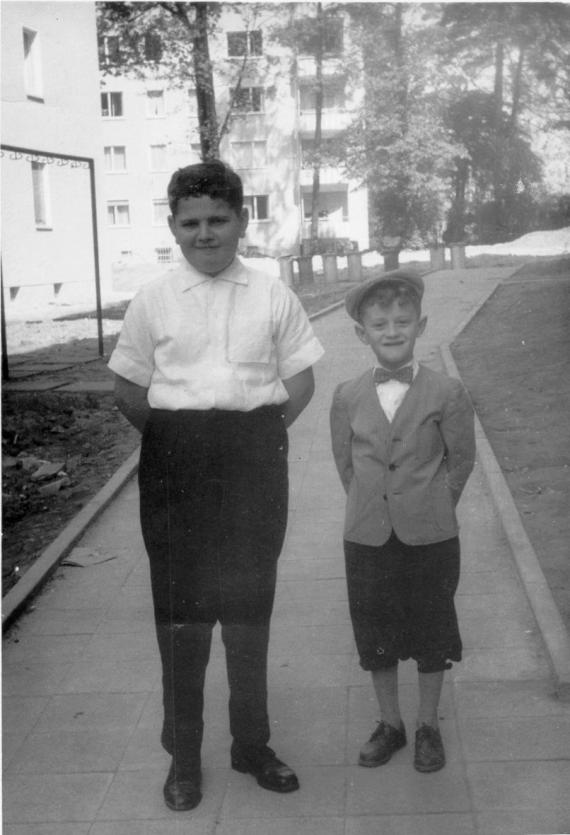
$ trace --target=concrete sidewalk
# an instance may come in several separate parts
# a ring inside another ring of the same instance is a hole
[[[342,309],[315,321],[315,329],[327,352],[317,367],[317,395],[291,432],[291,509],[288,533],[282,558],[272,630],[269,685],[274,749],[299,773],[301,791],[284,796],[261,790],[252,778],[229,769],[228,690],[218,629],[207,678],[203,801],[193,813],[170,813],[161,797],[169,759],[160,746],[161,700],[160,673],[153,627],[147,564],[139,531],[136,483],[131,480],[79,542],[82,552],[112,558],[85,568],[63,567],[4,642],[4,835],[319,835],[516,835],[570,833],[570,706],[553,699],[550,661],[479,463],[460,503],[464,565],[457,603],[465,648],[464,661],[452,669],[444,689],[440,716],[449,763],[441,773],[420,775],[412,767],[413,743],[382,768],[367,770],[356,765],[359,748],[373,729],[378,714],[368,675],[359,668],[348,614],[342,552],[344,497],[329,450],[328,411],[334,385],[370,364],[372,355],[355,338],[349,318]],[[421,361],[441,370],[440,345],[449,339],[509,270],[440,272],[426,278],[427,333],[418,343]],[[412,741],[417,692],[414,664],[405,663],[401,672],[403,712]]]

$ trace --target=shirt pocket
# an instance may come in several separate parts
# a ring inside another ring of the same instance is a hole
[[[228,359],[231,363],[244,364],[259,364],[266,365],[270,363],[273,355],[273,346],[271,322],[260,317],[246,319],[235,315],[229,322]]]

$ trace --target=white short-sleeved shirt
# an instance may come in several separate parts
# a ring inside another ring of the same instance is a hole
[[[111,371],[147,389],[150,407],[169,410],[218,408],[228,410],[248,411],[260,406],[283,403],[289,398],[282,382],[314,364],[324,352],[297,297],[279,279],[247,266],[237,256],[230,266],[213,278],[197,271],[186,261],[176,266],[168,276],[151,282],[141,288],[128,307],[120,337],[108,363]]]

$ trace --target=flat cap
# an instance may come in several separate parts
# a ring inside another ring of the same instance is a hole
[[[353,288],[349,291],[345,298],[345,307],[350,316],[357,321],[359,321],[359,311],[361,304],[365,297],[374,289],[384,283],[388,282],[402,284],[408,286],[418,297],[421,301],[424,291],[424,283],[422,278],[419,273],[413,270],[403,268],[384,273],[384,272],[367,280]]]

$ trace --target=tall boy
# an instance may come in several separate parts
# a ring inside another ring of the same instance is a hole
[[[248,223],[240,177],[221,161],[210,161],[177,170],[169,183],[170,228],[186,262],[167,276],[144,286],[128,308],[119,342],[108,364],[116,375],[116,400],[121,411],[143,433],[139,474],[141,525],[150,564],[156,628],[162,663],[164,712],[162,743],[173,759],[164,789],[165,803],[173,810],[191,809],[200,802],[203,692],[213,626],[219,620],[225,647],[230,696],[231,765],[238,771],[251,773],[263,788],[284,793],[298,789],[297,777],[268,746],[270,731],[267,710],[267,651],[278,561],[286,526],[288,491],[286,430],[309,402],[314,388],[312,365],[323,353],[298,300],[281,281],[246,266],[235,253]]]
[[[426,773],[444,767],[445,755],[438,723],[438,708],[445,670],[461,658],[462,647],[453,600],[459,577],[459,541],[455,508],[474,464],[475,449],[473,411],[461,383],[418,364],[414,357],[415,341],[425,330],[427,320],[420,312],[425,283],[417,273],[402,268],[368,280],[347,293],[346,310],[356,322],[356,336],[373,350],[378,366],[337,387],[330,412],[334,459],[347,496],[344,543],[350,613],[362,668],[371,672],[382,720],[360,753],[359,764],[370,768],[383,764],[407,742],[398,699],[398,661],[412,658],[418,663],[419,703],[415,740],[415,769]]]

